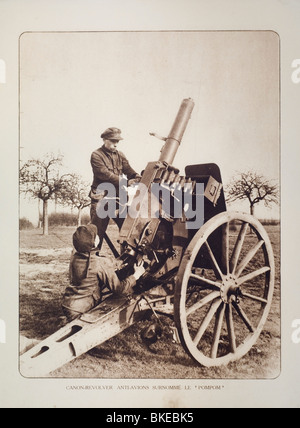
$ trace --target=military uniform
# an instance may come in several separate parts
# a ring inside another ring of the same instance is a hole
[[[103,146],[93,152],[91,156],[91,164],[94,178],[92,184],[91,189],[96,193],[97,186],[102,183],[108,182],[113,184],[116,187],[116,191],[118,195],[119,180],[122,174],[126,175],[128,179],[135,178],[137,174],[130,165],[124,154],[120,151],[110,152]]]
[[[103,194],[97,194],[97,187],[102,183],[110,183],[114,185],[116,190],[116,195],[119,195],[119,182],[123,174],[126,175],[128,180],[140,177],[130,165],[124,154],[118,150],[110,151],[104,145],[92,153],[90,160],[93,172],[93,182],[92,182],[90,195],[91,199],[91,206],[90,210],[91,222],[97,226],[100,242],[97,248],[101,248],[103,238],[109,222],[109,217],[103,218],[99,218],[96,211],[98,202],[102,200],[104,196]],[[118,141],[123,139],[121,136],[121,131],[117,128],[109,128],[101,134],[101,138],[109,140],[114,140]],[[120,228],[124,219],[120,219],[116,216],[114,220]]]
[[[91,224],[86,226],[79,226],[73,236],[73,243],[76,251],[73,251],[70,262],[69,273],[70,284],[65,291],[62,304],[63,310],[69,321],[88,311],[100,303],[105,295],[110,294],[131,294],[136,283],[136,278],[132,275],[121,281],[119,279],[115,272],[112,268],[106,268],[101,264],[97,249],[94,248],[95,239],[97,235],[97,229],[95,225]]]

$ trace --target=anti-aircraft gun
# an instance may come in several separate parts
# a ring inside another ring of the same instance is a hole
[[[118,272],[120,277],[128,275],[134,263],[144,263],[146,270],[136,286],[135,293],[129,297],[109,296],[98,306],[67,325],[19,357],[21,374],[28,377],[44,376],[119,333],[152,313],[158,318],[164,314],[172,319],[174,336],[195,361],[207,367],[223,365],[240,358],[250,350],[260,335],[270,309],[274,287],[274,259],[269,237],[260,222],[254,217],[244,213],[227,211],[220,171],[215,163],[187,165],[183,177],[173,163],[174,159],[195,105],[192,99],[183,99],[168,137],[164,139],[159,161],[148,162],[119,232],[120,253],[114,246],[113,252],[119,260],[121,266]],[[113,246],[111,240],[107,237],[109,245]]]

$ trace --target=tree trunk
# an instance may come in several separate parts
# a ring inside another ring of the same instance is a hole
[[[79,207],[78,209],[77,224],[78,227],[81,226],[82,214],[82,207]]]
[[[57,199],[57,193],[55,193],[54,198],[54,212],[57,213],[57,209],[58,199],[57,201],[58,197]]]
[[[43,200],[43,235],[48,235],[48,200]]]
[[[40,206],[41,200],[39,197],[38,202],[38,228],[42,228],[42,216]]]
[[[250,213],[253,217],[254,215],[254,205],[250,205]],[[253,228],[250,228],[249,233],[252,234],[254,233],[252,229]]]

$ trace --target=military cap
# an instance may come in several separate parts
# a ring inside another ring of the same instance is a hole
[[[121,131],[119,128],[113,127],[111,127],[107,129],[101,134],[101,138],[111,140],[123,140],[123,138],[121,136]]]
[[[97,229],[96,225],[92,224],[87,224],[89,225],[79,226],[73,235],[73,244],[76,251],[81,252],[89,252],[93,249],[95,245],[95,241],[97,234]]]

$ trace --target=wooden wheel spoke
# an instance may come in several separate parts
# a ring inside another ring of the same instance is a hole
[[[237,303],[234,302],[232,303],[235,309],[242,320],[248,329],[251,333],[254,333],[255,329],[252,325],[250,321],[245,313],[242,309]]]
[[[222,278],[223,276],[223,274],[212,251],[210,246],[206,240],[205,243],[205,244],[208,250],[209,255],[213,264],[213,266],[215,273],[217,277]]]
[[[269,271],[270,271],[270,267],[266,266],[265,266],[261,268],[249,273],[249,274],[243,276],[238,279],[238,284],[239,286],[244,283],[253,279]]]
[[[209,279],[198,275],[196,274],[190,274],[190,278],[194,279],[195,280],[200,283],[200,285],[210,286],[208,287],[216,290],[220,290],[221,284],[221,283]]]
[[[244,292],[242,292],[242,297],[245,297],[255,301],[260,302],[266,304],[268,303],[268,300],[264,298],[258,296],[252,295],[248,293]]]
[[[216,312],[220,305],[221,305],[222,301],[221,299],[217,299],[211,304],[210,308],[207,313],[203,320],[193,341],[195,345],[199,345],[198,344],[208,327]]]
[[[249,223],[243,223],[239,232],[239,234],[230,260],[229,265],[230,272],[235,273],[235,271],[240,254],[244,241],[247,231]]]
[[[232,305],[230,304],[226,306],[226,309],[225,314],[227,327],[228,335],[230,346],[231,352],[235,353],[236,351],[236,337],[234,327],[232,311]]]
[[[214,291],[206,296],[190,307],[186,310],[186,312],[187,316],[209,303],[220,296],[220,294],[218,291]]]
[[[254,256],[264,243],[264,240],[260,240],[247,254],[238,266],[236,270],[236,276],[238,277],[248,264],[253,258]]]
[[[220,310],[218,310],[216,318],[213,340],[211,351],[211,358],[217,358],[217,355],[220,338],[222,327],[224,317],[225,309],[225,305],[224,302]]]
[[[229,224],[227,221],[222,227],[222,267],[225,274],[229,274]]]

